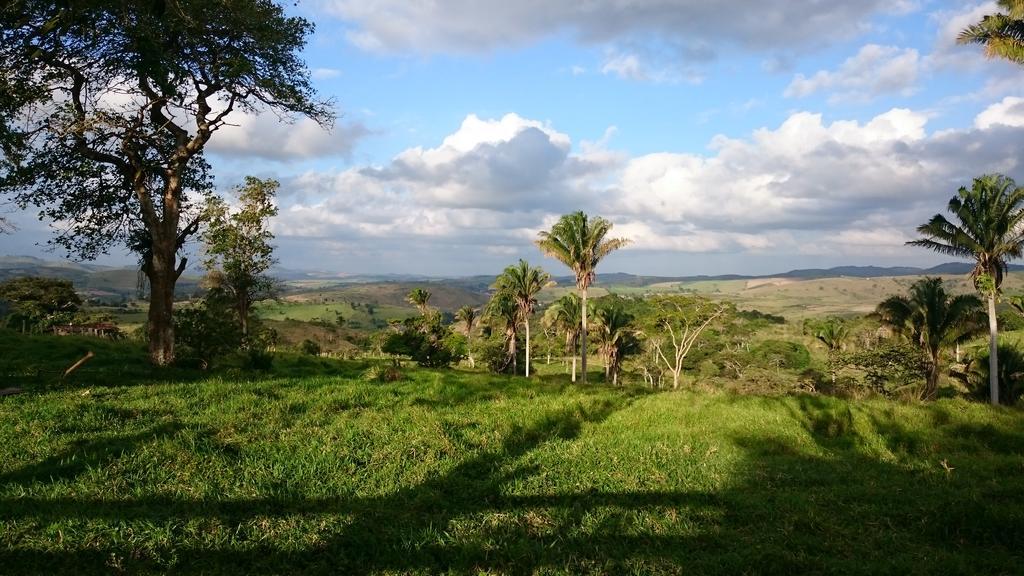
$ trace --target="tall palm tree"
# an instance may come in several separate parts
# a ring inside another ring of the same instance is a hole
[[[555,258],[567,266],[573,271],[581,299],[581,366],[583,374],[583,383],[587,382],[587,290],[596,277],[596,266],[603,258],[612,252],[627,245],[629,240],[622,238],[606,238],[613,225],[608,221],[600,217],[589,218],[584,212],[578,211],[561,217],[552,227],[551,231],[541,231],[536,244],[545,255]]]
[[[612,305],[595,309],[595,323],[599,347],[606,359],[606,380],[610,377],[614,386],[618,384],[617,379],[624,356],[634,352],[638,349],[639,341],[636,336],[635,331],[630,329],[634,317],[626,312],[621,305]]]
[[[458,309],[455,314],[455,320],[461,323],[467,338],[467,349],[471,351],[467,354],[471,367],[475,367],[475,362],[473,358],[471,350],[472,332],[478,320],[478,311],[469,304]]]
[[[876,312],[883,322],[891,326],[926,353],[928,360],[928,370],[925,387],[920,394],[923,399],[933,399],[936,395],[939,376],[941,372],[941,354],[944,349],[954,344],[966,341],[984,330],[982,304],[977,295],[967,294],[948,296],[939,277],[927,277],[911,285],[909,297],[893,296],[878,304]]]
[[[986,175],[974,179],[971,189],[962,187],[950,201],[947,209],[960,223],[953,223],[939,213],[916,230],[927,237],[907,243],[928,248],[945,255],[975,259],[975,265],[971,273],[975,286],[987,299],[990,346],[990,399],[993,406],[999,402],[997,346],[998,331],[995,304],[1004,277],[1008,270],[1007,261],[1024,255],[1024,189],[1018,187],[1012,179],[999,175]]]
[[[539,267],[532,267],[524,260],[520,259],[518,264],[507,267],[502,274],[498,277],[494,287],[500,292],[508,294],[512,299],[517,309],[518,320],[525,328],[525,375],[529,378],[530,372],[531,347],[530,342],[530,318],[536,308],[537,302],[537,296],[541,290],[553,284],[550,279],[550,275]]]
[[[961,44],[980,44],[984,46],[986,56],[992,58],[1002,58],[1020,64],[1024,64],[1024,0],[998,0],[997,4],[1002,11],[998,13],[984,16],[981,21],[962,30],[958,36],[957,42]]]
[[[513,375],[517,370],[517,343],[519,320],[519,314],[518,307],[509,292],[498,291],[490,299],[484,309],[484,314],[489,326],[493,330],[500,330],[505,338],[506,360],[500,371],[504,371],[511,363]]]
[[[581,330],[581,316],[582,310],[581,299],[576,293],[567,293],[552,304],[546,311],[544,317],[544,322],[554,327],[565,334],[565,344],[566,350],[572,357],[572,371],[571,376],[572,382],[576,382],[576,359],[579,346]]]
[[[422,315],[426,315],[429,309],[428,303],[432,295],[432,293],[422,288],[416,288],[407,295],[407,301],[417,307]]]

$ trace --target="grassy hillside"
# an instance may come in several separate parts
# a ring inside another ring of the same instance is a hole
[[[532,573],[849,573],[854,574],[1019,573],[1024,548],[1024,412],[958,401],[910,406],[883,401],[851,402],[817,396],[756,397],[704,392],[651,393],[636,389],[568,386],[561,375],[534,380],[408,369],[406,381],[374,385],[357,379],[364,365],[319,361],[316,377],[209,376],[139,385],[131,378],[73,380],[63,386],[0,399],[0,572],[7,574],[77,573],[279,574]]]
[[[813,279],[773,278],[745,280],[712,280],[658,283],[639,288],[632,286],[600,285],[595,292],[598,296],[609,291],[625,295],[638,294],[693,292],[717,299],[733,301],[742,309],[755,309],[796,319],[815,316],[838,315],[858,315],[871,312],[879,302],[892,295],[905,293],[910,285],[922,276],[890,276],[874,278],[848,277]],[[974,287],[965,275],[943,276],[949,290],[954,293],[974,292]],[[1013,294],[1024,292],[1024,274],[1010,274],[1003,286],[1004,293]]]

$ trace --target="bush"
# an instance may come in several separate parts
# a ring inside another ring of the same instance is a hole
[[[453,332],[450,327],[442,324],[440,315],[433,314],[425,316],[407,319],[398,327],[398,331],[387,334],[382,345],[382,352],[410,357],[422,367],[448,367],[466,356],[466,341],[464,337]]]
[[[190,356],[197,357],[203,363],[208,363],[242,348],[243,339],[239,323],[233,308],[230,303],[214,294],[210,294],[196,305],[186,308],[179,308],[174,311],[174,325],[176,342],[183,348],[179,353],[184,359]]]
[[[373,382],[386,383],[398,381],[404,378],[404,376],[399,368],[395,366],[391,366],[375,365],[366,370],[361,376],[362,381]]]
[[[811,359],[809,350],[803,344],[778,340],[765,340],[751,349],[751,356],[760,362],[766,367],[773,368],[782,368],[800,370],[807,368],[810,364]]]
[[[299,345],[299,349],[301,353],[312,356],[319,356],[321,353],[321,349],[320,345],[316,342],[312,340],[308,339],[304,339]]]
[[[898,396],[924,385],[924,378],[927,371],[928,362],[921,350],[905,342],[888,341],[876,347],[855,352],[846,355],[844,361],[865,372],[864,381],[866,386],[878,393],[890,397]]]
[[[1006,405],[1013,405],[1019,402],[1024,394],[1024,354],[1016,347],[1006,344],[1000,344],[997,348],[999,393],[999,403]],[[962,372],[955,371],[950,374],[965,384],[972,396],[980,400],[986,400],[990,398],[989,381],[989,354],[986,346],[975,356],[967,359],[966,366]]]

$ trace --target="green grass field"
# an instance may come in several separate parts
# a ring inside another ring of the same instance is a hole
[[[551,374],[532,381],[466,372],[405,368],[407,379],[387,385],[360,381],[363,364],[283,357],[269,375],[230,371],[216,375],[119,369],[112,343],[107,364],[88,366],[61,384],[46,375],[22,380],[29,392],[0,399],[0,574],[283,574],[532,573],[669,574],[686,573],[1019,574],[1024,551],[1024,411],[953,400],[918,406],[880,400],[848,401],[819,396],[742,396],[718,392],[662,392],[567,385],[564,375]],[[5,343],[2,354],[40,355],[45,338]],[[75,338],[50,347],[59,358],[75,357]],[[142,362],[141,348],[119,357],[124,367]]]

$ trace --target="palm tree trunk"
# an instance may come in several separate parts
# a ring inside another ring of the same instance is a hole
[[[928,400],[934,400],[937,394],[937,390],[940,373],[940,353],[936,350],[931,356],[930,360],[931,364],[929,368],[926,380],[926,386],[921,399]]]
[[[571,380],[574,384],[576,382],[577,376],[576,370],[577,364],[577,359],[574,351],[573,357],[572,360],[572,375]]]
[[[990,401],[992,405],[999,405],[999,394],[998,371],[997,346],[998,341],[997,322],[995,303],[995,293],[988,294],[988,312],[990,343],[989,370],[990,392]]]
[[[581,323],[581,358],[582,380],[583,385],[587,383],[587,291],[585,287],[581,291],[582,320]]]
[[[530,375],[530,361],[531,357],[530,334],[530,324],[528,318],[525,323],[525,375],[528,379]]]

